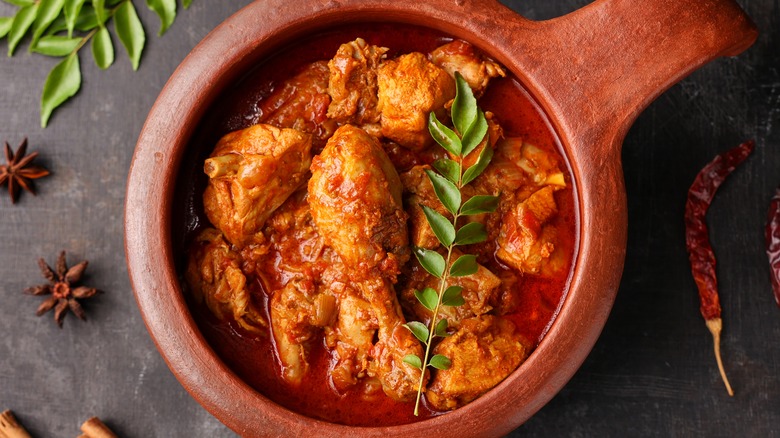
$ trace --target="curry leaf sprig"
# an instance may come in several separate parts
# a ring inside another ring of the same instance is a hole
[[[132,0],[3,0],[20,8],[13,16],[0,17],[0,39],[7,37],[9,58],[13,55],[17,47],[25,36],[30,35],[29,51],[43,55],[63,59],[50,72],[43,87],[41,101],[41,127],[45,128],[53,111],[79,91],[81,84],[81,68],[78,53],[91,41],[91,53],[97,66],[101,69],[106,69],[112,65],[115,58],[113,41],[107,26],[113,20],[115,34],[127,51],[133,70],[137,70],[146,40],[145,32]],[[176,18],[177,0],[145,0],[148,7],[160,17],[161,23],[159,35],[164,34]],[[192,0],[181,0],[185,9],[191,5]]]
[[[498,205],[498,196],[476,195],[463,202],[461,189],[479,176],[491,161],[493,151],[488,141],[484,141],[488,130],[487,120],[482,110],[478,108],[476,100],[470,87],[460,74],[456,73],[456,96],[451,109],[454,130],[441,123],[432,111],[429,117],[429,131],[438,144],[448,152],[451,158],[445,158],[434,161],[433,167],[437,172],[425,170],[440,203],[453,216],[451,220],[429,206],[421,205],[428,223],[444,249],[445,255],[435,250],[415,248],[414,253],[421,266],[429,273],[439,279],[438,291],[428,287],[421,291],[415,291],[416,299],[433,314],[429,326],[417,321],[411,321],[405,325],[425,347],[424,358],[410,353],[403,360],[421,371],[414,413],[419,416],[419,406],[423,389],[425,370],[428,366],[441,370],[450,369],[451,361],[448,357],[438,354],[431,356],[432,345],[435,339],[449,336],[447,318],[437,321],[441,306],[460,306],[465,303],[462,294],[463,288],[457,285],[447,286],[451,277],[468,276],[477,273],[478,267],[475,255],[463,254],[452,262],[454,247],[484,242],[487,238],[487,232],[484,225],[478,222],[468,222],[458,228],[460,218],[467,216],[494,212]],[[479,145],[483,146],[475,163],[464,170],[464,160],[469,154],[475,153]]]

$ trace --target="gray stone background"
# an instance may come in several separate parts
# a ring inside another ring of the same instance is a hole
[[[772,298],[763,240],[763,226],[770,197],[780,181],[780,7],[777,0],[739,0],[762,32],[757,44],[742,56],[710,64],[664,94],[643,113],[625,140],[623,156],[629,207],[629,239],[625,270],[618,298],[605,330],[583,367],[557,397],[511,436],[735,436],[780,437],[780,312]],[[123,201],[126,177],[136,140],[147,113],[170,74],[200,39],[247,2],[223,0],[195,0],[163,37],[156,37],[159,19],[139,1],[138,9],[149,36],[139,71],[133,73],[122,48],[117,47],[117,61],[107,72],[98,71],[87,52],[82,54],[83,85],[77,97],[55,113],[47,130],[39,128],[39,92],[55,60],[26,52],[26,42],[13,58],[0,57],[0,138],[16,147],[25,135],[53,175],[37,182],[38,198],[23,194],[16,207],[0,195],[0,409],[11,408],[30,432],[39,437],[75,437],[82,421],[96,414],[123,437],[209,437],[234,435],[184,392],[161,359],[143,325],[128,281],[123,248]],[[723,342],[724,360],[737,396],[729,398],[722,387],[712,354],[711,340],[702,320],[684,246],[683,215],[686,191],[698,170],[715,155],[749,138],[757,139],[757,151],[721,189],[708,219],[717,255],[725,328]],[[20,293],[25,287],[42,282],[35,260],[42,255],[52,264],[60,249],[68,249],[70,263],[91,260],[84,283],[106,291],[85,304],[89,319],[85,324],[69,315],[60,331],[48,315],[39,319],[33,314],[40,300]],[[504,2],[531,19],[552,18],[589,3],[583,0],[508,0]],[[0,16],[11,14],[15,7],[0,2]]]

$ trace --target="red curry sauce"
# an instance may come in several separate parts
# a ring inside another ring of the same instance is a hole
[[[203,210],[202,195],[208,180],[202,170],[204,160],[222,135],[255,124],[259,116],[259,102],[271,93],[280,82],[296,73],[297,69],[313,61],[330,59],[342,43],[362,37],[369,43],[390,48],[388,58],[413,51],[428,52],[452,39],[440,33],[423,28],[404,25],[375,23],[348,26],[335,31],[324,32],[302,40],[296,45],[282,49],[224,93],[224,97],[213,105],[193,138],[189,155],[185,157],[177,189],[174,224],[186,224],[173,232],[179,256],[179,272],[184,273],[187,245],[199,231],[210,225]],[[236,324],[217,320],[205,306],[194,303],[187,293],[194,319],[214,350],[235,373],[260,393],[277,403],[301,414],[335,423],[363,426],[382,426],[409,423],[440,414],[423,405],[419,418],[413,415],[413,403],[399,403],[381,394],[368,402],[357,390],[340,396],[329,385],[328,373],[330,356],[323,342],[316,343],[309,358],[311,367],[300,388],[292,388],[283,380],[270,335],[260,337],[243,332]],[[555,193],[560,213],[552,222],[560,230],[556,251],[561,251],[567,266],[554,278],[522,276],[507,269],[497,259],[485,263],[491,271],[514,282],[516,311],[508,316],[527,339],[537,346],[557,314],[567,288],[577,244],[577,224],[573,186],[568,169],[564,169],[568,187]],[[493,80],[479,103],[484,110],[493,112],[507,137],[520,137],[541,148],[559,153],[560,146],[544,114],[518,82],[511,78]],[[253,294],[268,316],[267,295],[260,280],[251,283]],[[264,266],[266,283],[275,277],[272,266]]]

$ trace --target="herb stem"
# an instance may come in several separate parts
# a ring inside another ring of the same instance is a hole
[[[422,362],[422,366],[414,412],[415,417],[419,415],[419,406],[423,389],[424,378],[430,354],[432,342],[436,334],[437,319],[439,311],[449,275],[450,263],[455,242],[453,241],[447,248],[447,255],[445,263],[445,268],[440,281],[437,303],[433,313],[432,318],[430,323],[429,334],[424,357]],[[462,190],[462,178],[463,174],[462,163],[462,157],[459,157],[459,173],[457,186],[458,190]],[[457,223],[460,216],[460,207],[453,216],[453,226],[457,226]]]
[[[83,37],[79,43],[74,49],[71,53],[70,55],[72,55],[76,53],[94,36],[97,31],[97,29],[92,29],[88,34]]]

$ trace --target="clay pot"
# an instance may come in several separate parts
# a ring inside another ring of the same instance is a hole
[[[159,96],[140,135],[129,175],[125,212],[126,250],[130,276],[143,318],[163,357],[180,382],[204,407],[240,435],[250,436],[318,434],[324,436],[491,436],[505,434],[529,418],[562,388],[587,356],[602,329],[615,297],[622,271],[626,245],[627,214],[620,155],[623,137],[640,111],[666,89],[702,65],[718,57],[736,55],[752,44],[758,32],[733,0],[599,0],[567,16],[543,22],[530,22],[493,0],[428,0],[415,2],[368,0],[263,0],[248,5],[207,36],[180,65]],[[221,362],[201,335],[187,308],[174,266],[171,239],[171,205],[178,168],[190,137],[207,109],[224,88],[281,45],[307,34],[347,22],[386,21],[426,26],[472,42],[511,70],[544,109],[561,141],[575,180],[579,217],[579,249],[567,297],[551,329],[527,361],[507,379],[476,401],[448,414],[412,424],[382,428],[353,428],[314,420],[282,408],[253,390]]]

